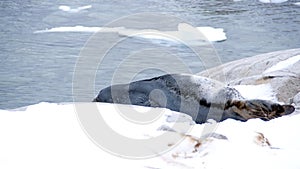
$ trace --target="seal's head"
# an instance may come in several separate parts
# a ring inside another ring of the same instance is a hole
[[[295,109],[292,105],[283,105],[269,101],[263,100],[245,100],[241,101],[239,100],[235,100],[230,102],[227,106],[232,109],[232,111],[243,117],[246,120],[253,118],[260,118],[264,120],[269,120],[286,115],[293,113]]]
[[[107,88],[101,90],[97,96],[93,101],[94,102],[102,102],[113,103],[113,100],[111,94],[111,87],[107,87]]]

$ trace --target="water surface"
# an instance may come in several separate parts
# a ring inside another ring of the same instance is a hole
[[[72,102],[72,80],[75,64],[81,50],[86,42],[93,35],[89,33],[81,33],[71,32],[34,34],[35,31],[55,27],[80,25],[85,26],[103,26],[121,17],[142,12],[161,12],[176,16],[196,26],[209,26],[224,29],[227,35],[227,40],[213,44],[223,63],[267,52],[300,47],[300,30],[299,26],[300,20],[300,7],[293,4],[296,0],[278,4],[266,4],[253,0],[236,2],[228,0],[212,0],[208,1],[182,0],[158,1],[160,0],[140,1],[129,0],[121,1],[113,1],[109,0],[99,1],[87,1],[77,0],[73,1],[33,0],[0,1],[0,52],[0,60],[1,64],[0,71],[0,108],[4,109],[20,107],[40,102]],[[127,54],[140,47],[147,45],[153,45],[138,39],[134,39],[121,45],[119,50],[113,52],[113,59],[107,59],[107,67],[101,67],[98,75],[99,81],[96,82],[96,91],[109,84],[109,75],[115,70],[108,65],[123,58]],[[61,5],[67,5],[73,8],[86,5],[92,5],[92,8],[75,13],[64,12],[57,8]],[[172,47],[186,62],[190,60],[191,51],[176,45]],[[202,71],[202,62],[192,61],[189,63],[193,72]],[[146,73],[150,77],[155,75],[150,71]],[[86,98],[92,99],[95,95],[87,95]]]

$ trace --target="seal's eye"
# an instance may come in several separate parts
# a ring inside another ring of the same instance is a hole
[[[92,101],[94,102],[112,102],[111,92],[111,88],[104,88],[106,89],[102,89],[99,93],[97,97]]]
[[[280,114],[285,115],[281,113],[284,113],[284,110],[282,106],[278,104],[273,104],[271,107],[274,112],[276,112],[277,115],[282,115]]]

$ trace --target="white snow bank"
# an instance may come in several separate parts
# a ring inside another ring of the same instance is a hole
[[[91,33],[100,32],[115,32],[122,36],[139,37],[149,39],[156,39],[174,42],[184,41],[188,43],[193,42],[194,45],[198,41],[203,41],[206,39],[209,41],[214,42],[223,41],[227,39],[223,29],[222,28],[204,27],[196,27],[196,28],[184,23],[178,25],[178,31],[161,31],[153,29],[130,29],[122,27],[111,27],[113,28],[105,27],[88,27],[82,26],[60,27],[56,27],[48,29],[35,31],[34,33],[38,33],[61,32],[87,32]]]
[[[62,5],[58,7],[60,10],[71,13],[77,13],[83,10],[89,9],[92,8],[92,5],[88,5],[75,8],[71,8],[70,6]]]
[[[239,91],[242,96],[246,99],[256,99],[269,100],[275,102],[277,102],[278,101],[276,95],[276,94],[272,88],[273,87],[269,84],[262,84],[258,85],[240,85],[232,86]]]
[[[294,5],[300,6],[300,2],[295,2]]]
[[[80,125],[74,109],[74,104],[59,104],[42,103],[33,105],[22,111],[14,110],[0,110],[0,168],[12,169],[21,168],[133,168],[218,168],[238,169],[243,168],[249,169],[258,168],[265,168],[280,169],[284,168],[295,169],[300,168],[299,156],[300,154],[300,141],[299,128],[300,114],[294,113],[294,115],[286,116],[282,117],[266,122],[256,119],[250,120],[246,122],[241,122],[229,119],[216,125],[212,124],[208,125],[194,125],[191,129],[190,136],[182,142],[175,146],[175,148],[163,155],[153,158],[141,160],[133,160],[121,158],[110,154],[97,147],[84,133]],[[130,124],[130,122],[118,117],[118,113],[113,104],[104,104],[98,103],[97,105],[106,122],[115,130],[130,138],[151,138],[168,131],[159,131],[157,130],[161,125],[172,127],[174,123],[168,121],[167,119],[173,116],[178,116],[179,114],[166,109],[159,109],[163,110],[156,120],[148,124]],[[193,152],[194,141],[188,138],[195,137],[200,137],[202,132],[211,126],[214,132],[227,137],[227,139],[210,138],[202,140],[197,152]],[[146,112],[153,108],[135,107]],[[124,109],[129,106],[124,105]],[[135,151],[134,146],[131,151]]]
[[[280,70],[286,69],[292,66],[299,61],[300,61],[300,55],[296,55],[296,56],[291,57],[285,60],[279,62],[273,66],[264,71],[264,73],[268,73]]]
[[[260,2],[265,3],[281,3],[289,1],[287,0],[259,0]]]

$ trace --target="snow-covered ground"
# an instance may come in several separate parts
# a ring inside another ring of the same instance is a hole
[[[274,102],[278,102],[277,97],[276,99],[276,94],[272,88],[270,84],[261,84],[257,85],[239,85],[233,86],[234,88],[238,90],[241,95],[246,99],[259,99],[257,98],[264,100],[269,100]]]
[[[300,61],[300,55],[295,55],[297,56],[294,56],[285,60],[281,61],[269,68],[262,73],[264,74],[277,71],[281,71],[287,69],[292,66],[299,61]]]
[[[206,124],[198,125],[191,123],[190,117],[184,116],[166,109],[150,108],[126,105],[122,105],[122,109],[130,110],[130,108],[143,113],[153,110],[159,110],[158,116],[152,121],[145,124],[134,123],[120,116],[116,105],[101,103],[76,103],[91,106],[96,104],[106,124],[117,133],[129,139],[150,139],[165,134],[171,133],[181,138],[186,134],[190,134],[179,142],[166,142],[168,151],[162,155],[156,156],[156,143],[152,148],[155,157],[144,159],[129,159],[112,155],[95,145],[85,133],[77,115],[74,103],[59,104],[53,103],[41,103],[16,110],[0,110],[0,168],[10,169],[23,168],[137,168],[159,169],[174,168],[213,168],[220,169],[261,168],[280,169],[284,168],[299,169],[300,144],[299,126],[300,116],[299,112],[291,115],[278,118],[267,122],[257,119],[253,119],[246,122],[241,122],[230,119],[217,124],[212,121]],[[174,128],[175,124],[189,127],[188,131],[184,134],[176,128],[178,132],[165,131],[161,129]],[[129,146],[117,140],[111,140],[113,144],[118,143],[122,146]],[[207,133],[215,133],[209,137],[198,138]],[[140,151],[131,145],[130,150],[135,151]],[[103,135],[103,139],[109,139],[110,135]],[[158,141],[157,145],[162,144],[166,144]]]

